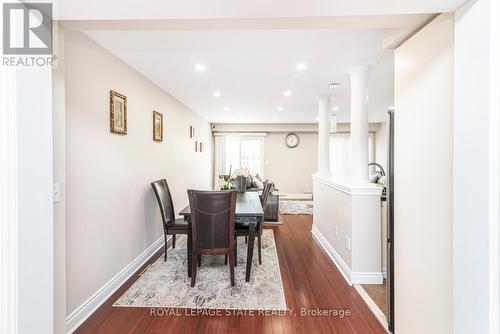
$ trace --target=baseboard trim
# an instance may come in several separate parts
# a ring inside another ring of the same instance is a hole
[[[314,224],[312,227],[312,233],[313,237],[319,245],[327,254],[342,274],[344,278],[351,287],[354,284],[383,284],[383,277],[381,272],[352,272],[350,268],[317,228]]]
[[[159,250],[164,246],[164,238],[163,235],[134,260],[97,291],[97,292],[81,305],[66,318],[66,329],[67,333],[72,333],[86,320],[120,287],[138,270]],[[168,240],[170,241],[171,236]]]
[[[342,274],[347,283],[352,286],[351,271],[349,267],[335,250],[324,237],[314,224],[312,227],[312,233],[313,237],[322,249],[325,251],[332,261],[337,267]]]
[[[351,277],[352,283],[355,284],[383,284],[383,276],[381,272],[352,272]]]

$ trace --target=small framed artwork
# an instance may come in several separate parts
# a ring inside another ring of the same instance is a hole
[[[110,89],[110,130],[112,133],[123,134],[127,134],[127,98],[123,95],[116,92]]]
[[[192,126],[190,126],[189,129],[189,136],[190,138],[194,138],[195,136],[195,128]]]
[[[163,140],[163,114],[156,111],[153,111],[153,140],[155,141],[162,142]]]
[[[199,145],[199,151],[200,153],[203,152],[203,142],[200,142]]]
[[[198,141],[195,141],[195,152],[198,152]]]

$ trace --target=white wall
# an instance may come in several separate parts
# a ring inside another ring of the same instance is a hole
[[[71,313],[161,236],[162,230],[158,207],[149,182],[165,177],[170,186],[176,211],[180,211],[188,202],[186,190],[190,188],[210,189],[212,172],[211,145],[212,141],[209,123],[199,117],[185,106],[92,41],[81,33],[65,31],[66,47],[66,220],[67,314]],[[127,96],[128,118],[128,135],[110,134],[109,125],[109,93],[111,89]],[[152,141],[152,110],[164,113],[164,141],[160,143]],[[188,138],[188,125],[196,126],[198,140],[204,140],[206,150],[202,153],[194,153],[194,141]]]
[[[396,50],[395,59],[395,168],[394,176],[395,204],[395,332],[409,334],[415,333],[444,334],[452,332],[452,204],[453,142],[453,14],[439,16]]]
[[[280,192],[287,193],[302,193],[306,191],[312,192],[312,175],[317,171],[318,137],[317,133],[296,132],[300,139],[300,144],[295,148],[288,148],[285,143],[287,132],[272,132],[267,134],[265,141],[265,176],[274,181]]]
[[[499,72],[500,56],[498,48],[500,37],[498,25],[500,18],[499,1],[479,0],[472,2],[455,12],[455,48],[454,149],[454,180],[453,203],[454,225],[453,235],[454,239],[454,333],[498,333],[498,276],[498,256],[495,249],[498,245],[498,175],[499,171],[498,160],[498,136],[499,126],[498,122],[499,106],[498,102],[500,73]]]
[[[380,187],[370,183],[354,185],[317,172],[313,177],[314,181],[314,209],[312,233],[315,238],[330,256],[339,269],[350,284],[382,284],[381,259],[381,207],[380,196],[382,191]]]
[[[328,185],[324,183],[315,181],[314,186],[314,213],[313,218],[315,226],[349,268],[352,268],[351,259],[351,252],[347,249],[346,237],[352,238],[352,211],[351,198],[347,193],[333,189]]]
[[[54,334],[61,334],[66,332],[65,320],[66,318],[66,212],[65,187],[66,169],[65,112],[65,75],[64,48],[62,47],[57,50],[57,63],[52,72],[52,102],[53,106],[52,111],[53,117],[52,121],[53,131],[53,182],[60,185],[59,202],[53,204],[54,222]],[[57,36],[59,45],[64,45],[64,31],[59,28]]]
[[[387,174],[387,148],[388,150],[387,143],[388,136],[387,129],[387,122],[380,123],[379,129],[375,133],[375,162],[381,164]]]
[[[18,223],[17,227],[18,239],[17,259],[18,263],[17,273],[18,333],[53,333],[54,279],[54,235],[52,199],[52,103],[51,68],[22,68],[17,71],[16,83],[17,135],[18,144],[17,149],[17,187]]]

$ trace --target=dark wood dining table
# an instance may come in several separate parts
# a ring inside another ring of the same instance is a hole
[[[236,218],[243,218],[250,222],[248,244],[246,270],[246,281],[249,282],[253,256],[254,242],[257,231],[256,230],[257,224],[262,223],[263,221],[264,212],[260,200],[258,192],[247,192],[243,193],[238,193],[235,211]],[[192,246],[191,214],[189,205],[179,212],[179,215],[183,216],[188,224],[189,234],[188,232],[187,250],[188,264],[187,262],[188,270],[188,277],[191,277]]]

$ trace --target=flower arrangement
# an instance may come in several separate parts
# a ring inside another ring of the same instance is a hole
[[[235,178],[239,176],[249,177],[249,170],[246,168],[236,168],[231,174],[231,178]]]
[[[219,190],[229,190],[233,189],[233,185],[230,178],[226,180],[225,181],[224,177],[220,177],[218,181],[218,186]]]

